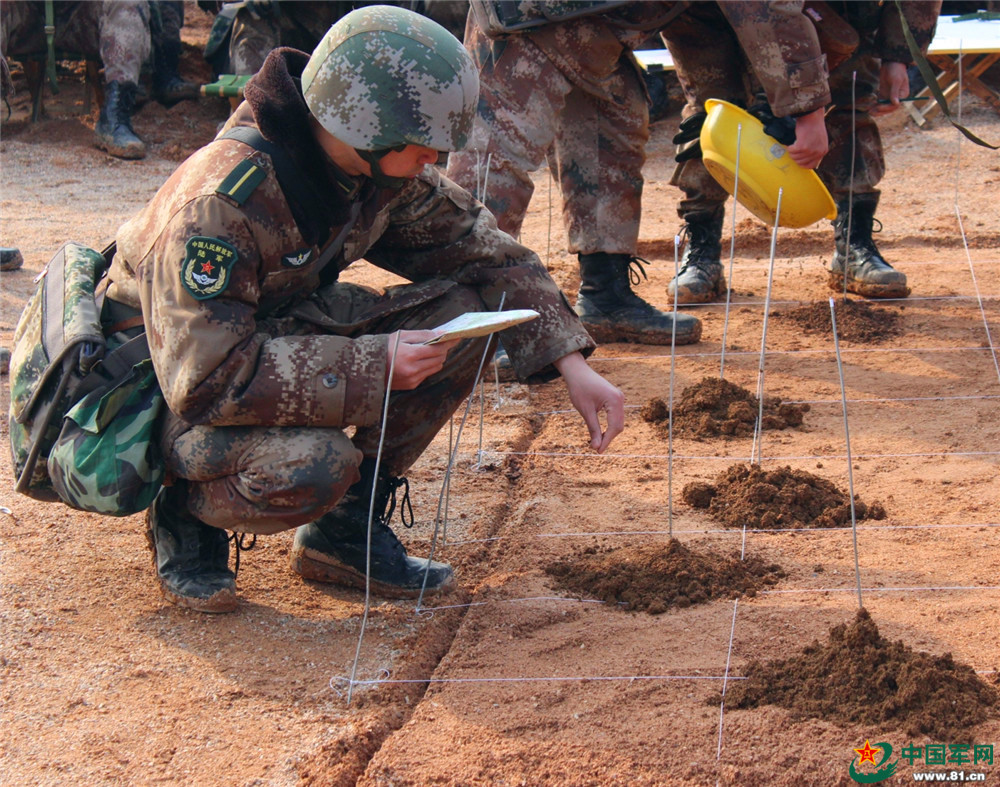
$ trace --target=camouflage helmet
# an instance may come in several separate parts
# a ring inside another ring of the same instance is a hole
[[[350,12],[333,25],[315,49],[301,76],[306,105],[324,129],[341,141],[359,150],[379,151],[413,143],[444,152],[463,148],[468,141],[477,107],[479,82],[477,72],[464,46],[439,24],[414,12],[394,6],[368,6]]]

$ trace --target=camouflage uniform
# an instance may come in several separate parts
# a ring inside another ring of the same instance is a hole
[[[494,218],[466,192],[430,168],[400,189],[378,189],[369,178],[351,178],[332,165],[313,137],[305,104],[295,82],[309,58],[299,51],[274,51],[246,88],[247,99],[226,126],[255,125],[300,165],[311,200],[288,199],[280,188],[271,158],[234,139],[217,139],[182,164],[144,210],[120,229],[108,296],[143,311],[153,360],[170,413],[161,438],[170,473],[188,481],[188,505],[198,519],[216,527],[268,533],[308,523],[331,509],[358,476],[357,465],[377,450],[385,391],[388,332],[403,328],[430,328],[466,310],[495,310],[506,293],[505,308],[535,307],[542,317],[504,332],[504,340],[520,377],[553,375],[552,362],[574,351],[589,353],[594,345],[535,255],[496,228]],[[396,391],[391,394],[383,463],[390,474],[405,472],[472,388],[484,340],[466,340],[450,353],[445,368],[412,391]],[[415,282],[383,294],[336,281],[337,272],[361,257]],[[348,220],[355,203],[361,211],[340,252],[320,275],[315,261]]]
[[[103,0],[103,2],[55,2],[55,33],[54,42],[56,50],[101,58],[105,69],[105,81],[138,83],[141,66],[150,56],[149,10],[147,0]],[[42,55],[48,50],[44,32],[45,16],[44,3],[39,0],[5,0],[0,5],[0,51],[16,60],[19,55]]]
[[[746,106],[755,85],[751,77],[756,76],[767,92],[774,114],[780,116],[805,114],[829,103],[830,97],[825,62],[811,21],[801,13],[802,2],[700,2],[693,4],[660,34],[671,53],[687,102],[681,117],[689,118],[704,110],[705,99],[715,98]],[[699,156],[677,164],[670,182],[686,194],[678,203],[678,214],[683,220],[694,213],[719,211],[729,195],[707,171]]]
[[[644,274],[643,261],[635,257],[640,222],[645,146],[649,136],[648,96],[633,50],[680,8],[673,3],[618,3],[586,16],[559,18],[556,12],[578,13],[573,3],[542,3],[537,0],[522,0],[515,8],[544,20],[538,27],[500,36],[477,18],[476,5],[468,18],[465,41],[480,69],[480,103],[470,147],[449,157],[448,174],[463,186],[480,193],[502,229],[517,237],[533,191],[530,175],[550,155],[561,189],[569,250],[578,255],[581,281],[574,310],[597,341],[654,344],[687,344],[699,341],[702,324],[691,316],[661,312],[631,290]]]
[[[472,13],[468,17],[465,42],[480,69],[480,108],[470,147],[449,157],[448,175],[468,189],[485,191],[484,202],[497,217],[499,227],[517,237],[533,191],[529,173],[538,169],[551,150],[561,190],[570,252],[635,254],[640,220],[644,150],[648,137],[648,106],[643,82],[632,50],[644,41],[673,4],[635,4],[586,17],[550,24],[513,35],[490,39]]]
[[[230,66],[232,73],[241,75],[254,74],[259,70],[269,52],[276,47],[286,46],[310,52],[334,22],[353,7],[362,4],[337,0],[333,2],[323,1],[297,0],[293,2],[282,2],[278,0],[255,1],[242,3],[234,18],[229,47]]]
[[[745,105],[753,91],[748,64],[764,89],[776,117],[802,115],[832,102],[835,108],[825,119],[831,147],[817,170],[836,200],[846,195],[850,184],[851,154],[851,96],[853,72],[857,72],[856,95],[854,193],[878,193],[876,187],[885,170],[878,128],[867,112],[876,102],[881,60],[909,63],[911,59],[894,5],[866,2],[834,2],[828,4],[859,32],[860,44],[854,54],[835,68],[828,78],[811,20],[801,13],[802,2],[740,2],[696,3],[660,34],[671,53],[688,102],[682,114],[686,118],[704,110],[704,101],[712,96]],[[682,218],[693,211],[714,209],[724,203],[728,195],[708,173],[698,157],[678,165],[670,182],[686,192],[677,209]],[[919,45],[925,49],[932,36],[941,3],[903,1],[903,13]]]

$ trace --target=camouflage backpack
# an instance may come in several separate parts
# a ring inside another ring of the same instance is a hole
[[[131,338],[120,332],[106,338],[102,329],[98,286],[107,269],[114,246],[102,253],[72,241],[61,248],[45,268],[16,328],[9,375],[11,394],[9,427],[16,491],[44,501],[61,501],[75,508],[111,515],[128,515],[147,508],[162,484],[164,469],[155,438],[156,426],[164,402],[153,371],[144,332]]]

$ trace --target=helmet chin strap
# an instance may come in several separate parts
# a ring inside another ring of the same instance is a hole
[[[381,159],[390,152],[399,152],[407,146],[403,144],[392,148],[373,151],[355,149],[362,159],[369,163],[371,170],[371,177],[378,188],[401,189],[407,184],[408,178],[388,176],[382,170],[380,164]]]

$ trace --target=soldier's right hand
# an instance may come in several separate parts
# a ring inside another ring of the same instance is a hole
[[[389,335],[386,369],[386,376],[392,367],[392,377],[391,390],[412,390],[416,388],[428,378],[442,369],[448,353],[459,341],[455,340],[431,345],[423,344],[437,335],[431,330],[401,330]]]

